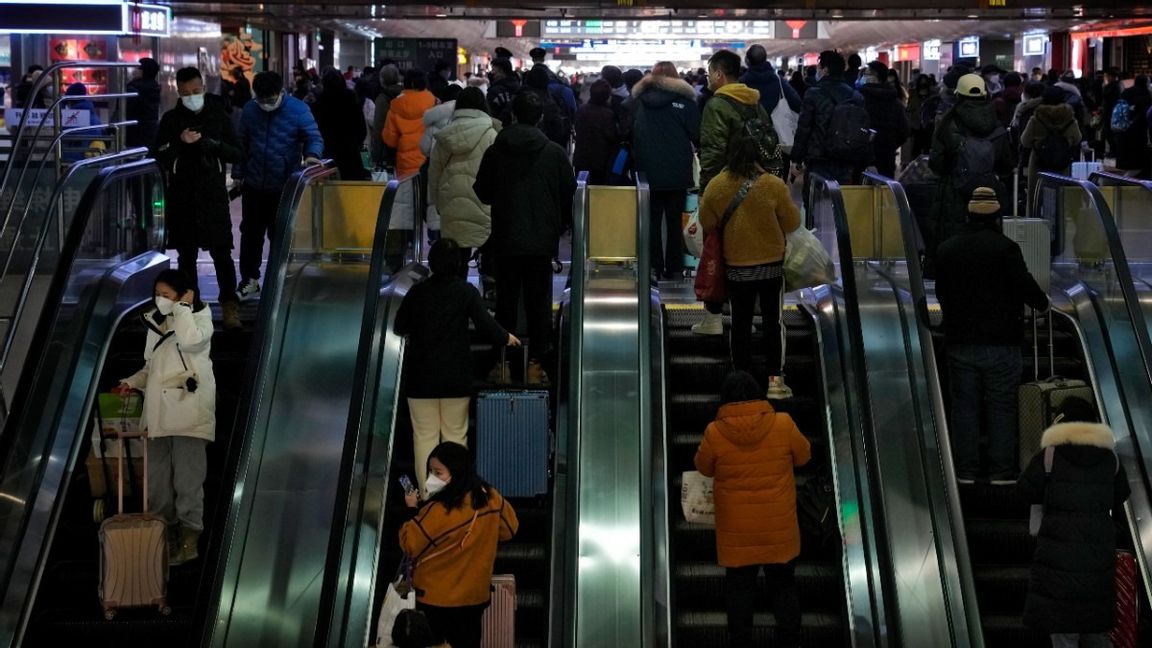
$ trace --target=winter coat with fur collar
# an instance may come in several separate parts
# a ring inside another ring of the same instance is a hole
[[[1106,425],[1086,423],[1060,423],[1046,430],[1041,441],[1041,452],[1034,456],[1017,484],[1020,494],[1029,504],[1044,504],[1045,512],[1037,539],[1024,614],[1024,624],[1047,633],[1104,633],[1113,629],[1115,613],[1114,575],[1116,536],[1111,512],[1119,509],[1130,493],[1125,472],[1115,459],[1113,434]],[[1044,470],[1044,451],[1048,447],[1055,447],[1051,474],[1046,478]]]
[[[684,190],[693,186],[693,146],[699,141],[701,118],[696,102],[696,91],[684,81],[658,75],[649,75],[637,82],[632,91],[632,141],[637,170],[646,174],[651,190]]]

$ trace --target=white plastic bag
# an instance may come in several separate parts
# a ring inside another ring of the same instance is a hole
[[[692,213],[683,231],[683,235],[685,251],[694,257],[699,258],[702,253],[704,241],[704,232],[699,220],[699,206]]]
[[[801,226],[787,236],[786,248],[784,262],[785,290],[792,291],[835,282],[835,269],[830,256],[814,233]]]
[[[713,496],[713,479],[703,476],[699,471],[685,471],[682,476],[681,504],[686,521],[691,523],[715,526],[715,508]]]
[[[783,80],[777,75],[780,86],[780,97],[771,114],[772,125],[777,135],[780,146],[785,153],[790,153],[793,145],[798,126],[799,114],[793,111],[788,103],[783,85]]]
[[[396,582],[390,583],[381,606],[377,631],[377,646],[384,648],[392,647],[392,630],[396,620],[402,611],[406,609],[415,609],[416,601],[416,594],[408,586],[405,578],[401,576]],[[407,593],[402,595],[397,588],[397,583]]]

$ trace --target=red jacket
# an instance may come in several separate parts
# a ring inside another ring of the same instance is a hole
[[[705,476],[714,477],[714,491],[718,563],[725,567],[786,563],[799,555],[801,543],[796,510],[796,490],[793,469],[807,463],[811,457],[810,443],[799,431],[789,415],[775,412],[766,399],[727,404],[722,406],[715,421],[709,425],[695,459],[695,467]]]

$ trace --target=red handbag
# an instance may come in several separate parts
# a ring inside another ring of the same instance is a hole
[[[1137,580],[1137,565],[1133,552],[1120,550],[1117,555],[1115,574],[1117,613],[1115,626],[1110,635],[1113,648],[1136,648],[1138,631],[1139,591]]]
[[[745,181],[727,207],[717,228],[705,234],[702,252],[696,274],[694,285],[697,300],[707,303],[724,303],[727,299],[726,263],[723,253],[723,233],[734,212],[744,200],[761,174],[757,174]]]

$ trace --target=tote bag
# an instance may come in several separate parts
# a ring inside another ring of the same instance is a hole
[[[687,471],[682,474],[681,505],[685,520],[691,523],[715,526],[715,509],[713,493],[713,478],[706,477],[697,471]]]

